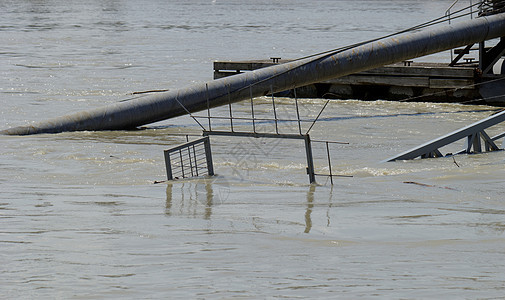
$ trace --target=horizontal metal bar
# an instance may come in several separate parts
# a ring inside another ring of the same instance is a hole
[[[180,172],[182,172],[182,167],[180,165],[176,166],[172,166],[176,168],[173,168],[173,173]],[[195,169],[197,168],[196,166],[192,166],[192,167],[188,164],[189,165],[184,165],[184,170],[191,169]],[[198,171],[199,170],[207,169],[207,168],[205,164],[204,164],[200,166],[198,166]]]
[[[181,166],[180,161],[172,163],[172,165],[174,168],[174,169],[183,167],[185,168],[189,168],[194,161],[193,158],[190,162],[190,160],[183,160],[183,164]],[[200,158],[198,161],[202,161]]]
[[[227,136],[247,137],[262,138],[274,138],[297,139],[305,139],[306,135],[292,134],[281,134],[269,133],[247,132],[239,132],[233,131],[235,132],[223,131],[203,131],[203,135],[206,136],[210,135]]]
[[[188,167],[188,168],[184,170],[184,175],[181,174],[183,173],[176,173],[172,172],[172,176],[174,177],[176,177],[174,176],[187,178],[192,177],[196,177],[193,175],[191,175],[191,170],[195,170],[197,169],[193,168],[192,169]],[[207,173],[206,168],[198,168],[198,172],[202,174],[205,173]]]
[[[207,139],[209,138],[207,137],[205,137],[194,141],[188,142],[179,146],[174,147],[163,151],[171,153],[172,152],[177,151],[188,148],[189,147],[197,144],[202,143]]]
[[[312,122],[315,120],[307,120],[299,119],[301,120],[295,119],[282,119],[262,118],[258,118],[238,117],[229,117],[211,116],[210,119],[215,119],[234,120],[261,121],[272,121],[291,122],[299,122],[297,121],[304,122]],[[200,118],[207,119],[210,117],[204,116],[194,116],[196,118]]]
[[[191,156],[187,153],[182,155],[182,161],[185,161],[194,160],[194,156],[192,152],[191,155]],[[175,156],[173,157],[178,158],[179,163],[181,160],[180,156]],[[200,157],[204,155],[199,155],[196,157]],[[176,153],[170,153],[173,154],[178,154]],[[172,156],[171,159],[173,158]],[[173,162],[176,163],[178,162]]]
[[[313,175],[317,176],[332,177],[342,177],[351,178],[354,176],[348,175],[341,175],[331,174],[333,175],[327,174],[318,174],[316,173]]]
[[[498,140],[499,139],[505,137],[505,132],[503,133],[502,133],[491,138],[492,141]]]
[[[333,141],[317,140],[311,140],[311,142],[321,143],[325,143],[340,144],[349,144],[349,142],[345,142]]]
[[[206,157],[203,157],[199,158],[195,159],[197,160],[193,160],[193,162],[200,163],[201,162],[205,162],[206,161]]]
[[[186,137],[193,136],[197,137],[195,136],[201,137],[201,134],[181,134],[175,133],[171,133],[167,135],[172,136],[184,136]]]
[[[196,161],[192,158],[191,161],[188,159],[183,159],[182,162],[183,163],[181,166],[181,162],[180,158],[179,161],[173,162],[172,165],[174,168],[175,169],[183,167],[189,167],[191,162],[192,163]],[[202,162],[206,161],[206,158],[204,157],[202,158],[197,158],[196,162]]]
[[[182,153],[183,157],[190,157],[188,156],[194,157],[195,155],[198,156],[204,156],[205,154],[205,149],[199,148],[201,149],[195,149],[195,151],[192,151],[194,150],[190,148],[191,153],[190,154],[186,153]],[[186,151],[188,149],[184,149],[184,148],[182,149],[178,149],[175,151],[170,152],[169,150],[164,150],[167,152],[171,155],[171,159],[173,157],[175,157],[179,158],[178,151],[182,150]]]
[[[191,166],[192,163],[195,162],[193,159],[189,160],[190,159],[183,159],[182,162],[183,163],[181,166],[181,162],[179,158],[179,162],[173,162],[172,165],[175,168],[179,168],[183,166],[186,167]],[[200,160],[201,162],[201,159]]]

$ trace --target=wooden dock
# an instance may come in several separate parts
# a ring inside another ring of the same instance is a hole
[[[390,65],[310,85],[297,89],[297,96],[304,98],[331,98],[338,99],[381,100],[428,102],[473,103],[505,106],[504,97],[498,98],[494,97],[489,101],[484,100],[480,90],[481,82],[490,79],[481,77],[478,70],[478,63],[472,62],[472,59],[466,59],[466,61],[455,66],[438,63],[424,63],[408,61]],[[268,60],[234,61],[214,61],[214,79],[220,78],[254,70],[289,61],[278,58]],[[293,96],[292,91],[286,91],[283,96]]]

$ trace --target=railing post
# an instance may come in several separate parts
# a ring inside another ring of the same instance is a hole
[[[333,177],[331,165],[331,160],[330,155],[329,144],[330,143],[326,142],[326,146],[328,162],[330,179],[331,184],[333,185]]]
[[[274,116],[275,128],[277,134],[279,133],[278,126],[277,114],[276,111],[275,100],[274,96],[273,85],[271,85],[271,93],[273,109]]]
[[[192,160],[190,147],[187,148],[188,152],[188,156],[190,168],[192,178],[194,176],[193,167],[193,165]]]
[[[182,149],[179,150],[180,160],[182,175],[182,177],[185,178],[184,165],[183,157],[182,153]]]
[[[297,95],[296,90],[296,86],[293,90],[294,95],[295,99],[296,112],[297,116],[298,126],[300,135],[302,135],[301,124],[299,109]]]
[[[195,170],[196,176],[199,176],[198,167],[198,161],[197,159],[195,146],[194,145],[192,146],[193,150],[193,155],[195,166]]]
[[[304,138],[306,151],[307,167],[307,173],[309,176],[309,180],[311,184],[316,183],[315,176],[313,158],[310,136],[308,134],[304,136]]]
[[[232,133],[234,131],[233,124],[232,107],[231,100],[230,85],[228,85],[228,101],[229,111],[230,123],[230,127]]]
[[[206,91],[207,107],[208,123],[209,127],[209,131],[211,131],[211,118],[210,107],[209,90],[207,82],[206,85]]]
[[[167,180],[173,180],[172,169],[171,167],[170,152],[166,150],[165,149],[164,153],[166,168],[167,176]]]
[[[208,136],[207,136],[204,141],[204,144],[206,159],[208,174],[209,176],[213,176],[214,174],[212,156],[211,151],[210,140]]]
[[[251,112],[253,128],[253,132],[256,133],[255,118],[254,111],[253,94],[252,89],[252,85],[249,86],[250,94]]]
[[[480,132],[476,132],[474,135],[473,143],[473,147],[474,153],[480,153],[482,152],[481,141],[481,137]]]

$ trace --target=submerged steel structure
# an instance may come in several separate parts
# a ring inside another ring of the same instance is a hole
[[[385,161],[390,162],[400,160],[409,160],[417,158],[435,158],[444,156],[439,149],[447,145],[463,139],[465,139],[465,144],[464,149],[454,154],[459,154],[482,153],[482,140],[484,143],[484,151],[495,151],[502,150],[505,145],[505,140],[502,144],[502,148],[496,145],[497,140],[505,137],[505,133],[504,133],[491,137],[486,133],[485,129],[503,122],[505,122],[505,110],[498,113],[476,122],[472,124],[416,147],[390,158]],[[450,152],[448,156],[453,155]]]
[[[361,71],[372,69],[384,65],[402,61],[484,41],[505,36],[505,13],[500,13],[458,23],[408,33],[366,44],[343,51],[300,60],[208,82],[168,92],[140,97],[129,101],[120,102],[96,109],[64,116],[47,121],[4,130],[0,133],[11,135],[22,135],[42,133],[55,133],[67,131],[84,131],[129,129],[213,107],[254,97],[263,96],[273,92],[284,91]]]

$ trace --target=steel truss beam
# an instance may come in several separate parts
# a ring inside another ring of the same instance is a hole
[[[441,157],[444,155],[438,150],[442,147],[460,140],[466,138],[465,149],[455,154],[472,153],[479,153],[483,151],[481,140],[484,142],[484,151],[493,151],[502,150],[504,146],[500,149],[496,144],[495,141],[501,138],[505,137],[505,132],[492,138],[485,132],[485,129],[505,121],[505,110],[496,114],[474,123],[465,127],[414,148],[386,160],[389,162],[399,160],[407,160],[414,159],[419,157],[424,158],[430,158]]]
[[[485,49],[485,41],[481,42],[480,53],[481,58],[479,59],[480,65],[480,69],[482,70],[482,74],[487,74],[492,69],[494,65],[505,53],[505,38],[502,36],[499,43],[493,47],[488,50]]]

